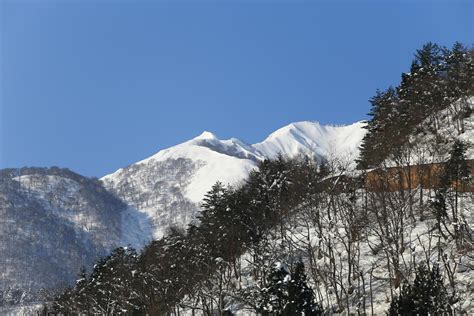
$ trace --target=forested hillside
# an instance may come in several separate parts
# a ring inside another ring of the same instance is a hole
[[[142,250],[119,248],[98,262],[91,273],[82,273],[75,286],[68,289],[45,305],[44,312],[56,313],[180,315],[184,314],[223,315],[246,314],[281,315],[315,315],[345,313],[372,314],[474,314],[474,303],[470,300],[474,292],[474,221],[471,168],[474,123],[473,112],[473,52],[457,42],[450,50],[428,42],[416,53],[409,72],[404,74],[399,86],[380,91],[371,99],[372,107],[356,171],[352,160],[336,159],[316,160],[304,155],[291,159],[281,156],[261,162],[241,185],[227,186],[217,182],[203,200],[198,218],[185,229],[172,227],[163,238],[151,242]],[[421,166],[436,164],[437,172]]]
[[[83,266],[89,266],[99,257],[105,255],[120,244],[123,235],[122,228],[122,217],[126,211],[126,205],[103,188],[99,181],[83,177],[66,169],[54,168],[22,168],[0,170],[0,308],[37,301],[44,291],[51,291],[55,288],[67,286],[75,280],[71,271],[77,271]]]

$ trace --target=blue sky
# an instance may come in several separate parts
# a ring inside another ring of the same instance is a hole
[[[208,129],[221,138],[237,137],[249,143],[260,141],[276,129],[294,121],[315,120],[325,123],[345,124],[364,119],[369,109],[368,100],[376,91],[398,83],[401,72],[408,70],[414,51],[428,40],[449,46],[457,40],[469,45],[473,43],[473,1],[278,1],[170,2],[148,1],[18,1],[0,0],[0,76],[0,168],[28,166],[62,166],[89,176],[101,176],[148,156],[161,149],[189,139]]]

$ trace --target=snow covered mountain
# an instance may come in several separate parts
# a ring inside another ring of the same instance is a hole
[[[205,132],[191,140],[170,148],[162,150],[152,156],[113,173],[102,178],[105,187],[131,206],[147,214],[153,223],[154,237],[161,237],[170,225],[185,227],[195,217],[199,210],[199,203],[210,188],[217,181],[227,184],[235,184],[243,180],[259,161],[269,158],[274,158],[279,154],[290,158],[300,154],[312,156],[319,160],[336,158],[347,161],[354,161],[358,154],[358,148],[365,133],[364,123],[360,122],[345,126],[327,126],[314,122],[304,121],[290,124],[274,132],[263,141],[253,145],[249,145],[237,139],[220,140],[213,133]]]
[[[66,169],[54,168],[28,168],[0,170],[0,249],[2,254],[0,261],[0,310],[11,305],[35,302],[39,289],[51,289],[70,284],[76,278],[81,266],[91,267],[94,261],[110,252],[115,247],[129,245],[139,248],[147,243],[151,238],[161,237],[171,225],[184,227],[194,219],[199,211],[199,203],[216,180],[226,184],[234,184],[244,180],[251,170],[257,166],[258,162],[281,154],[290,157],[300,154],[307,154],[319,159],[334,157],[354,159],[357,155],[360,143],[365,133],[361,122],[346,126],[325,126],[315,122],[297,122],[281,128],[260,143],[249,145],[237,139],[221,140],[208,131],[193,139],[173,147],[162,150],[152,156],[97,180],[84,177]]]
[[[252,145],[256,151],[266,158],[273,158],[280,153],[284,156],[293,157],[299,154],[314,155],[320,159],[324,159],[335,158],[347,160],[354,160],[357,158],[361,141],[365,134],[364,123],[360,122],[345,126],[340,126],[322,125],[316,122],[304,121],[290,124],[274,132],[262,142]]]

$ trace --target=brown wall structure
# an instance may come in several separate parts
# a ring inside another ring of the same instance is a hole
[[[424,189],[434,189],[439,187],[440,183],[440,177],[444,168],[444,163],[435,163],[431,164],[426,164],[402,167],[392,167],[381,169],[375,169],[366,173],[364,181],[366,189],[370,191],[386,191],[391,192],[403,190],[414,189],[420,186]],[[474,183],[461,183],[457,184],[453,183],[459,192],[474,192]],[[474,171],[474,160],[467,160],[472,175]]]

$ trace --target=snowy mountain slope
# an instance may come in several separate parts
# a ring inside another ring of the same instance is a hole
[[[206,132],[201,135],[189,141],[171,148],[163,150],[151,157],[102,178],[104,185],[127,203],[149,215],[154,221],[155,228],[154,237],[161,237],[170,225],[185,226],[194,218],[199,210],[198,204],[211,186],[218,180],[224,183],[234,183],[243,179],[262,157],[257,156],[244,145],[234,140],[221,141],[211,134]]]
[[[346,126],[325,126],[318,123],[305,121],[293,123],[278,130],[260,143],[249,145],[237,139],[221,140],[209,132],[204,132],[196,138],[173,147],[162,150],[152,156],[113,173],[102,178],[104,186],[131,206],[145,213],[154,220],[154,237],[161,237],[170,225],[185,227],[199,212],[198,204],[216,180],[226,184],[234,184],[243,180],[259,161],[269,158],[274,158],[279,154],[290,157],[303,154],[312,156],[319,160],[333,158],[347,160],[357,158],[358,148],[365,133],[364,123],[360,122]]]
[[[142,245],[144,241],[141,236],[132,236],[124,227],[132,226],[137,231],[138,221],[143,218],[143,214],[132,210],[104,189],[100,182],[80,176],[66,169],[50,168],[0,169],[0,306],[16,303],[24,303],[35,299],[39,289],[50,289],[70,284],[76,277],[82,266],[90,267],[93,262],[119,245],[128,244]]]
[[[288,125],[274,132],[262,142],[252,145],[252,147],[264,156],[268,158],[273,158],[280,153],[284,156],[293,157],[299,154],[316,155],[316,158],[328,158],[333,157],[337,158],[354,160],[358,155],[360,143],[366,132],[363,127],[365,123],[359,122],[346,126],[340,126],[320,125],[319,123],[304,121]]]

